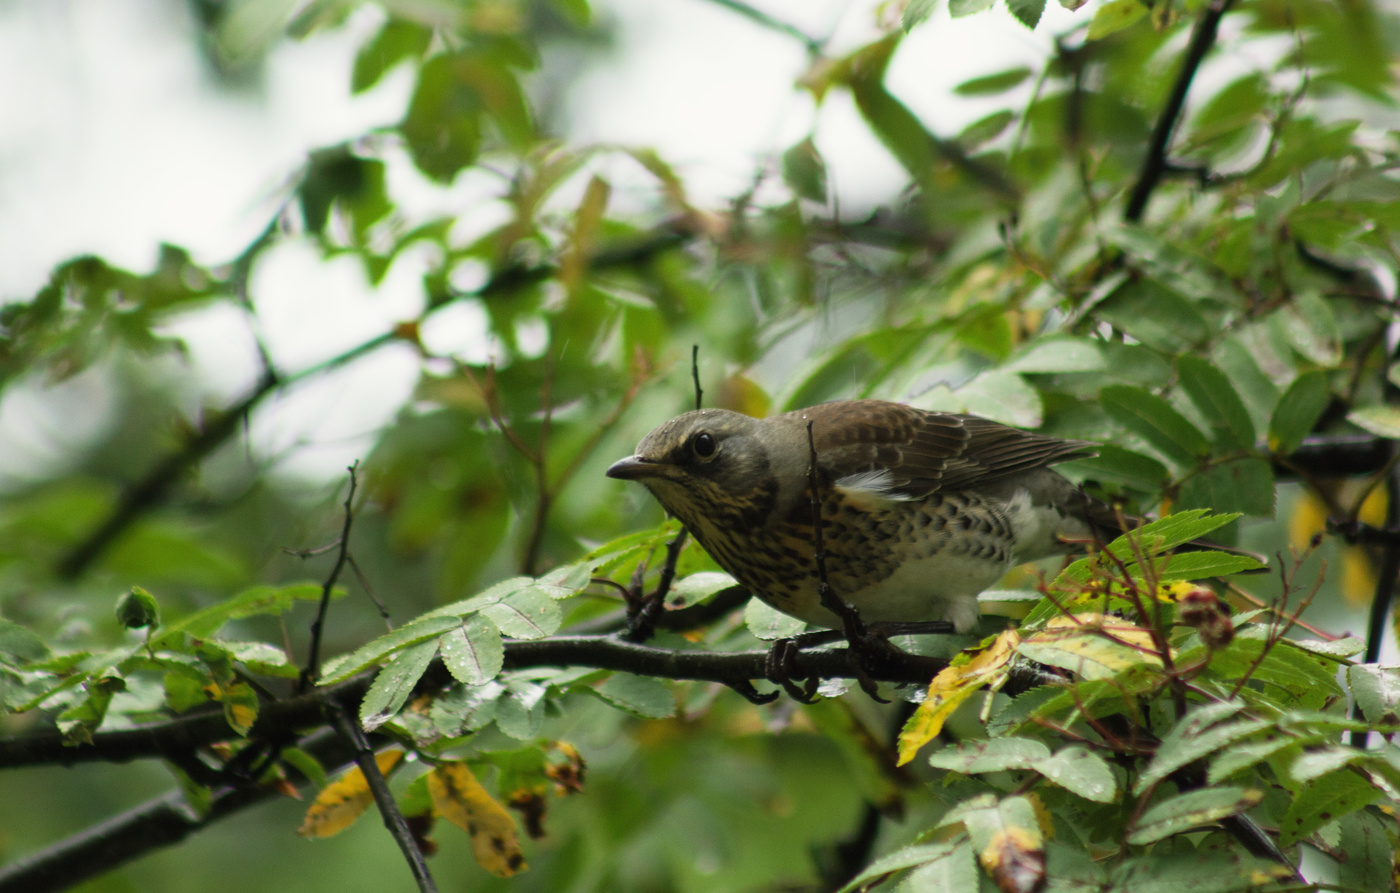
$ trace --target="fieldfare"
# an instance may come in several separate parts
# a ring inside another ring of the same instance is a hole
[[[827,575],[835,596],[856,608],[864,622],[948,621],[961,633],[975,627],[979,616],[977,596],[1017,564],[1083,549],[1099,529],[1115,527],[1111,508],[1091,499],[1049,465],[1092,455],[1099,445],[1034,434],[972,415],[927,411],[879,399],[827,403],[761,420],[724,410],[697,410],[670,420],[643,437],[634,454],[610,466],[609,477],[640,481],[696,538],[720,566],[771,607],[815,625],[840,628],[843,621],[819,602],[809,468],[814,450]]]

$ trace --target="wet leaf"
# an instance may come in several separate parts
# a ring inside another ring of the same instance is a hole
[[[480,866],[498,877],[510,877],[526,868],[514,820],[506,809],[486,792],[468,766],[461,762],[443,762],[428,773],[428,789],[435,808],[442,817],[468,832],[471,838],[473,853]]]

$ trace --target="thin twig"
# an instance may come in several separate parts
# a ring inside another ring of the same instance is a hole
[[[302,669],[296,689],[298,694],[303,693],[320,678],[320,649],[324,625],[333,588],[348,559],[349,537],[353,520],[352,504],[357,486],[358,459],[349,468],[349,488],[344,504],[344,518],[336,560],[324,583],[316,617],[311,626],[311,638],[307,663]]]
[[[1141,220],[1151,196],[1168,169],[1168,155],[1171,138],[1181,115],[1192,81],[1204,58],[1215,42],[1221,20],[1233,4],[1233,0],[1211,0],[1197,24],[1181,67],[1163,110],[1154,127],[1146,157],[1125,209],[1124,220],[1135,223]]]
[[[379,767],[374,751],[359,724],[342,703],[332,702],[327,706],[331,721],[337,731],[352,747],[355,761],[364,776],[388,831],[401,849],[421,893],[437,893],[437,888],[416,839],[407,824]]]
[[[698,367],[698,361],[699,345],[696,344],[692,346],[692,376],[694,385],[695,399],[695,408],[697,411],[701,409],[703,405],[702,401],[703,391],[701,387],[700,378]]]

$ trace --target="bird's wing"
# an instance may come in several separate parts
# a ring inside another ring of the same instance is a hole
[[[937,491],[954,491],[1001,479],[1018,473],[1093,454],[1099,446],[1091,442],[1063,440],[1032,433],[975,416],[928,411],[886,401],[862,400],[818,405],[794,414],[811,420],[819,464],[832,481],[857,488],[880,491],[889,498],[915,499]]]

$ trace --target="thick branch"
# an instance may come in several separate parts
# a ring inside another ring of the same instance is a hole
[[[193,814],[181,791],[173,791],[113,817],[60,842],[0,868],[0,893],[47,893],[62,890],[144,856],[154,850],[179,843],[208,826],[253,805],[280,796],[278,790],[260,785],[215,790],[209,811],[201,817]],[[339,736],[325,729],[300,742],[300,746],[329,768],[348,763],[354,756]]]
[[[531,641],[510,641],[505,644],[505,669],[537,667],[591,667],[680,680],[701,680],[730,684],[765,678],[767,651],[722,653],[674,650],[625,642],[610,636],[561,636]],[[0,740],[0,769],[34,765],[68,765],[84,762],[123,762],[135,759],[180,756],[210,744],[235,738],[222,713],[210,712],[94,734],[92,744],[66,746],[57,730]],[[325,724],[325,706],[332,701],[349,704],[359,703],[373,678],[373,672],[297,697],[264,705],[249,735],[253,738],[284,736]],[[840,649],[799,653],[794,658],[794,670],[800,677],[854,678],[847,653]],[[905,654],[905,660],[882,667],[876,678],[889,682],[925,683],[947,664],[944,660]],[[441,687],[451,679],[438,659],[423,677],[422,687]]]
[[[1148,151],[1137,181],[1130,195],[1124,214],[1125,221],[1140,222],[1152,194],[1169,168],[1168,155],[1171,138],[1181,115],[1192,81],[1206,54],[1215,43],[1220,22],[1234,0],[1211,0],[1195,29],[1180,71],[1165,105],[1155,125]]]

